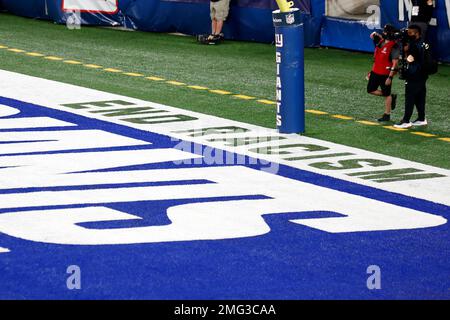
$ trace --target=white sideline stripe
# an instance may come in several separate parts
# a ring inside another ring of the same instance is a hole
[[[10,252],[10,250],[6,248],[0,247],[0,253],[6,253]]]
[[[62,127],[77,126],[67,122],[45,117],[32,117],[30,118],[21,118],[20,122],[13,118],[11,119],[0,119],[0,129],[22,129],[41,128],[58,127]]]

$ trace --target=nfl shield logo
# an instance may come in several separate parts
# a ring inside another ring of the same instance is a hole
[[[295,22],[295,19],[294,14],[290,14],[286,15],[286,22],[287,24],[291,24]]]

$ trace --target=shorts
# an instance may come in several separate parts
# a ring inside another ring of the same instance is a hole
[[[386,86],[385,83],[389,76],[387,75],[380,75],[371,71],[368,84],[367,87],[367,92],[370,93],[376,91],[380,87],[381,87],[382,95],[386,97],[391,95],[391,90],[392,86]]]
[[[221,21],[225,21],[227,17],[229,12],[230,0],[220,0],[216,2],[210,2],[210,12],[211,20],[215,19],[216,20]]]

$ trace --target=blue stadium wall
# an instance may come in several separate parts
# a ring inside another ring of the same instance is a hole
[[[197,34],[208,33],[210,29],[209,6],[209,0],[118,0],[119,10],[117,14],[81,13],[82,24],[95,25],[123,26],[145,31],[162,32],[179,32],[192,35]],[[363,22],[325,16],[325,0],[294,0],[296,7],[302,8],[305,27],[305,45],[310,47],[318,45],[369,52],[374,49],[368,35],[373,31],[373,27]],[[277,8],[275,0],[231,0],[230,14],[224,29],[225,36],[229,39],[265,42],[273,42],[274,34],[271,18],[271,11]],[[28,17],[53,20],[58,23],[66,23],[68,14],[62,10],[62,0],[0,0],[0,8],[5,9],[14,14]],[[430,39],[440,60],[450,63],[450,0],[436,0],[436,8],[434,14],[438,25],[430,28]],[[380,0],[381,25],[389,22],[399,27],[406,27],[408,14],[406,10],[408,0]],[[401,7],[405,8],[404,13],[398,12]]]
[[[325,16],[324,13],[321,29],[320,45],[368,52],[373,51],[373,45],[369,37],[373,31],[373,27],[364,23],[352,20],[339,19]],[[428,40],[432,45],[435,53],[439,60],[446,62],[450,62],[450,0],[435,0],[435,8],[433,16],[437,25],[429,27]],[[407,4],[410,0],[380,0],[380,14],[381,18],[380,25],[382,26],[387,23],[391,23],[398,28],[406,27],[408,23],[408,15]],[[319,3],[324,5],[325,1],[320,0],[312,1],[314,9],[314,3]],[[402,13],[399,8],[403,8]]]

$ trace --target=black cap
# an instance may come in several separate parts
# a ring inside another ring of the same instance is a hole
[[[384,27],[383,32],[387,34],[391,34],[396,32],[398,30],[391,24],[386,24]]]

